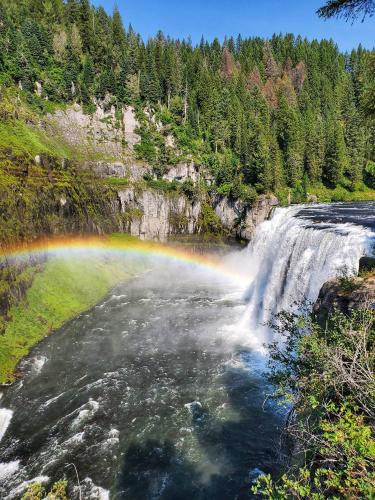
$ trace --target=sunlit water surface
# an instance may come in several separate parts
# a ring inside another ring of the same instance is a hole
[[[241,288],[192,269],[172,267],[156,270],[118,287],[106,301],[70,323],[38,346],[27,364],[25,377],[3,399],[4,406],[15,410],[6,435],[1,443],[2,462],[20,460],[22,464],[6,483],[8,496],[12,487],[35,477],[58,479],[65,476],[76,482],[74,468],[66,464],[74,463],[81,479],[91,478],[82,485],[88,496],[106,495],[91,484],[111,491],[112,497],[133,499],[152,498],[246,498],[256,467],[268,472],[275,470],[278,429],[282,418],[268,405],[263,405],[266,387],[257,355],[251,353],[233,327],[239,320],[245,307]]]

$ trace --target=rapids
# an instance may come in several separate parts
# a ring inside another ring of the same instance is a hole
[[[186,265],[175,264],[155,266],[152,271],[115,288],[103,303],[75,319],[38,345],[22,364],[23,379],[3,391],[0,412],[0,497],[10,499],[19,498],[32,479],[48,484],[64,477],[74,486],[71,497],[89,499],[248,499],[252,480],[261,472],[274,473],[279,470],[283,450],[280,440],[284,414],[264,398],[270,390],[263,375],[266,358],[263,343],[271,335],[263,325],[276,312],[304,299],[315,300],[322,284],[344,267],[355,270],[360,256],[368,251],[375,225],[375,204],[338,204],[276,209],[272,219],[259,227],[253,241],[246,249],[232,251],[222,259],[241,272],[249,285]],[[76,471],[81,483],[78,489]]]

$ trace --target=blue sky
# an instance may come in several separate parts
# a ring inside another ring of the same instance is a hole
[[[267,38],[275,32],[300,34],[310,39],[333,38],[343,51],[356,47],[360,43],[367,48],[373,49],[375,45],[375,18],[366,19],[362,24],[359,20],[354,24],[335,19],[325,21],[318,18],[315,12],[325,1],[322,0],[187,0],[92,0],[94,5],[103,5],[108,12],[112,12],[113,7],[116,2],[122,14],[125,25],[131,23],[136,31],[140,32],[145,39],[154,35],[159,29],[174,38],[179,38],[191,36],[193,42],[199,42],[202,34],[211,41],[215,36],[222,40],[225,35],[261,36]]]

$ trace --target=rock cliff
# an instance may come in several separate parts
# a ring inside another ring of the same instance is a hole
[[[196,164],[191,158],[168,167],[162,176],[163,181],[182,184],[189,180],[194,186],[203,185],[207,186],[205,194],[193,200],[183,194],[182,188],[173,193],[148,188],[144,179],[156,179],[153,167],[135,158],[134,146],[140,142],[139,126],[134,108],[128,106],[117,112],[109,99],[96,104],[96,111],[91,114],[85,114],[83,108],[77,104],[62,110],[58,110],[46,120],[46,127],[51,129],[70,145],[78,148],[85,160],[82,164],[84,170],[89,170],[91,174],[103,180],[104,185],[110,186],[113,192],[112,201],[112,211],[115,220],[120,220],[119,230],[126,231],[143,239],[166,240],[170,235],[181,234],[193,234],[201,231],[202,226],[199,222],[202,212],[203,201],[214,209],[217,219],[221,223],[224,235],[250,240],[257,225],[267,219],[278,202],[274,196],[260,196],[251,207],[240,201],[233,201],[227,197],[208,195],[209,188],[213,183],[213,178],[205,166]],[[166,131],[166,140],[170,148],[176,148],[175,141],[170,132]],[[155,121],[154,116],[145,110],[148,120],[158,128],[163,127]]]
[[[322,324],[324,324],[329,314],[337,310],[349,315],[351,311],[366,308],[375,309],[375,271],[367,275],[350,278],[335,278],[328,281],[323,285],[313,309],[318,321]]]
[[[134,146],[141,140],[136,131],[139,125],[136,119],[134,108],[132,107],[123,108],[120,112],[116,112],[115,107],[108,102],[102,103],[96,103],[96,111],[92,114],[86,114],[83,109],[79,104],[75,104],[64,109],[58,110],[54,113],[47,116],[45,127],[48,133],[60,136],[62,140],[66,142],[71,146],[78,148],[82,153],[88,157],[100,155],[109,158],[115,158],[122,162],[133,150]]]
[[[201,201],[192,201],[182,195],[171,195],[163,193],[150,189],[144,189],[140,190],[133,187],[129,187],[118,191],[119,206],[123,219],[123,230],[142,239],[146,239],[164,241],[171,235],[176,234],[193,234],[199,232],[199,218],[201,210]]]
[[[119,208],[123,217],[123,230],[140,237],[141,239],[166,240],[169,236],[177,234],[195,234],[201,231],[200,217],[203,204],[202,200],[190,200],[186,196],[178,194],[168,194],[149,189],[138,189],[133,187],[118,190]],[[269,218],[273,209],[277,204],[277,199],[273,196],[261,196],[252,207],[240,210],[239,205],[231,202],[228,198],[223,198],[218,201],[215,207],[216,213],[221,221],[224,235],[250,240],[257,225]],[[240,213],[244,214],[242,219]]]
[[[214,203],[215,212],[219,217],[224,227],[233,236],[249,241],[254,233],[256,226],[263,222],[269,218],[274,208],[278,205],[278,201],[276,197],[272,195],[260,195],[251,208],[247,207],[242,201],[233,201],[226,197],[218,197]]]

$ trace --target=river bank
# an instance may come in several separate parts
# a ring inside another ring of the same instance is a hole
[[[116,233],[103,238],[77,238],[40,241],[35,247],[27,247],[26,255],[34,255],[34,262],[40,262],[33,267],[33,272],[23,297],[14,302],[9,310],[3,333],[0,337],[0,384],[7,385],[17,380],[21,375],[17,368],[21,360],[26,357],[36,344],[71,320],[92,308],[106,297],[114,287],[152,268],[157,261],[148,259],[161,255],[171,260],[193,261],[200,266],[216,266],[216,257],[225,255],[230,250],[243,248],[238,241],[194,236],[173,239],[169,245],[142,241],[129,235]],[[49,246],[55,248],[55,253],[51,250],[43,250]],[[14,263],[18,260],[10,259]]]
[[[23,298],[10,308],[4,332],[0,339],[0,384],[8,384],[15,381],[21,375],[17,370],[17,366],[22,359],[29,354],[31,348],[44,338],[69,321],[91,308],[105,297],[114,286],[133,277],[146,269],[139,264],[132,262],[127,265],[122,259],[110,259],[105,256],[101,256],[73,259],[65,256],[58,258],[52,258],[41,264]]]

